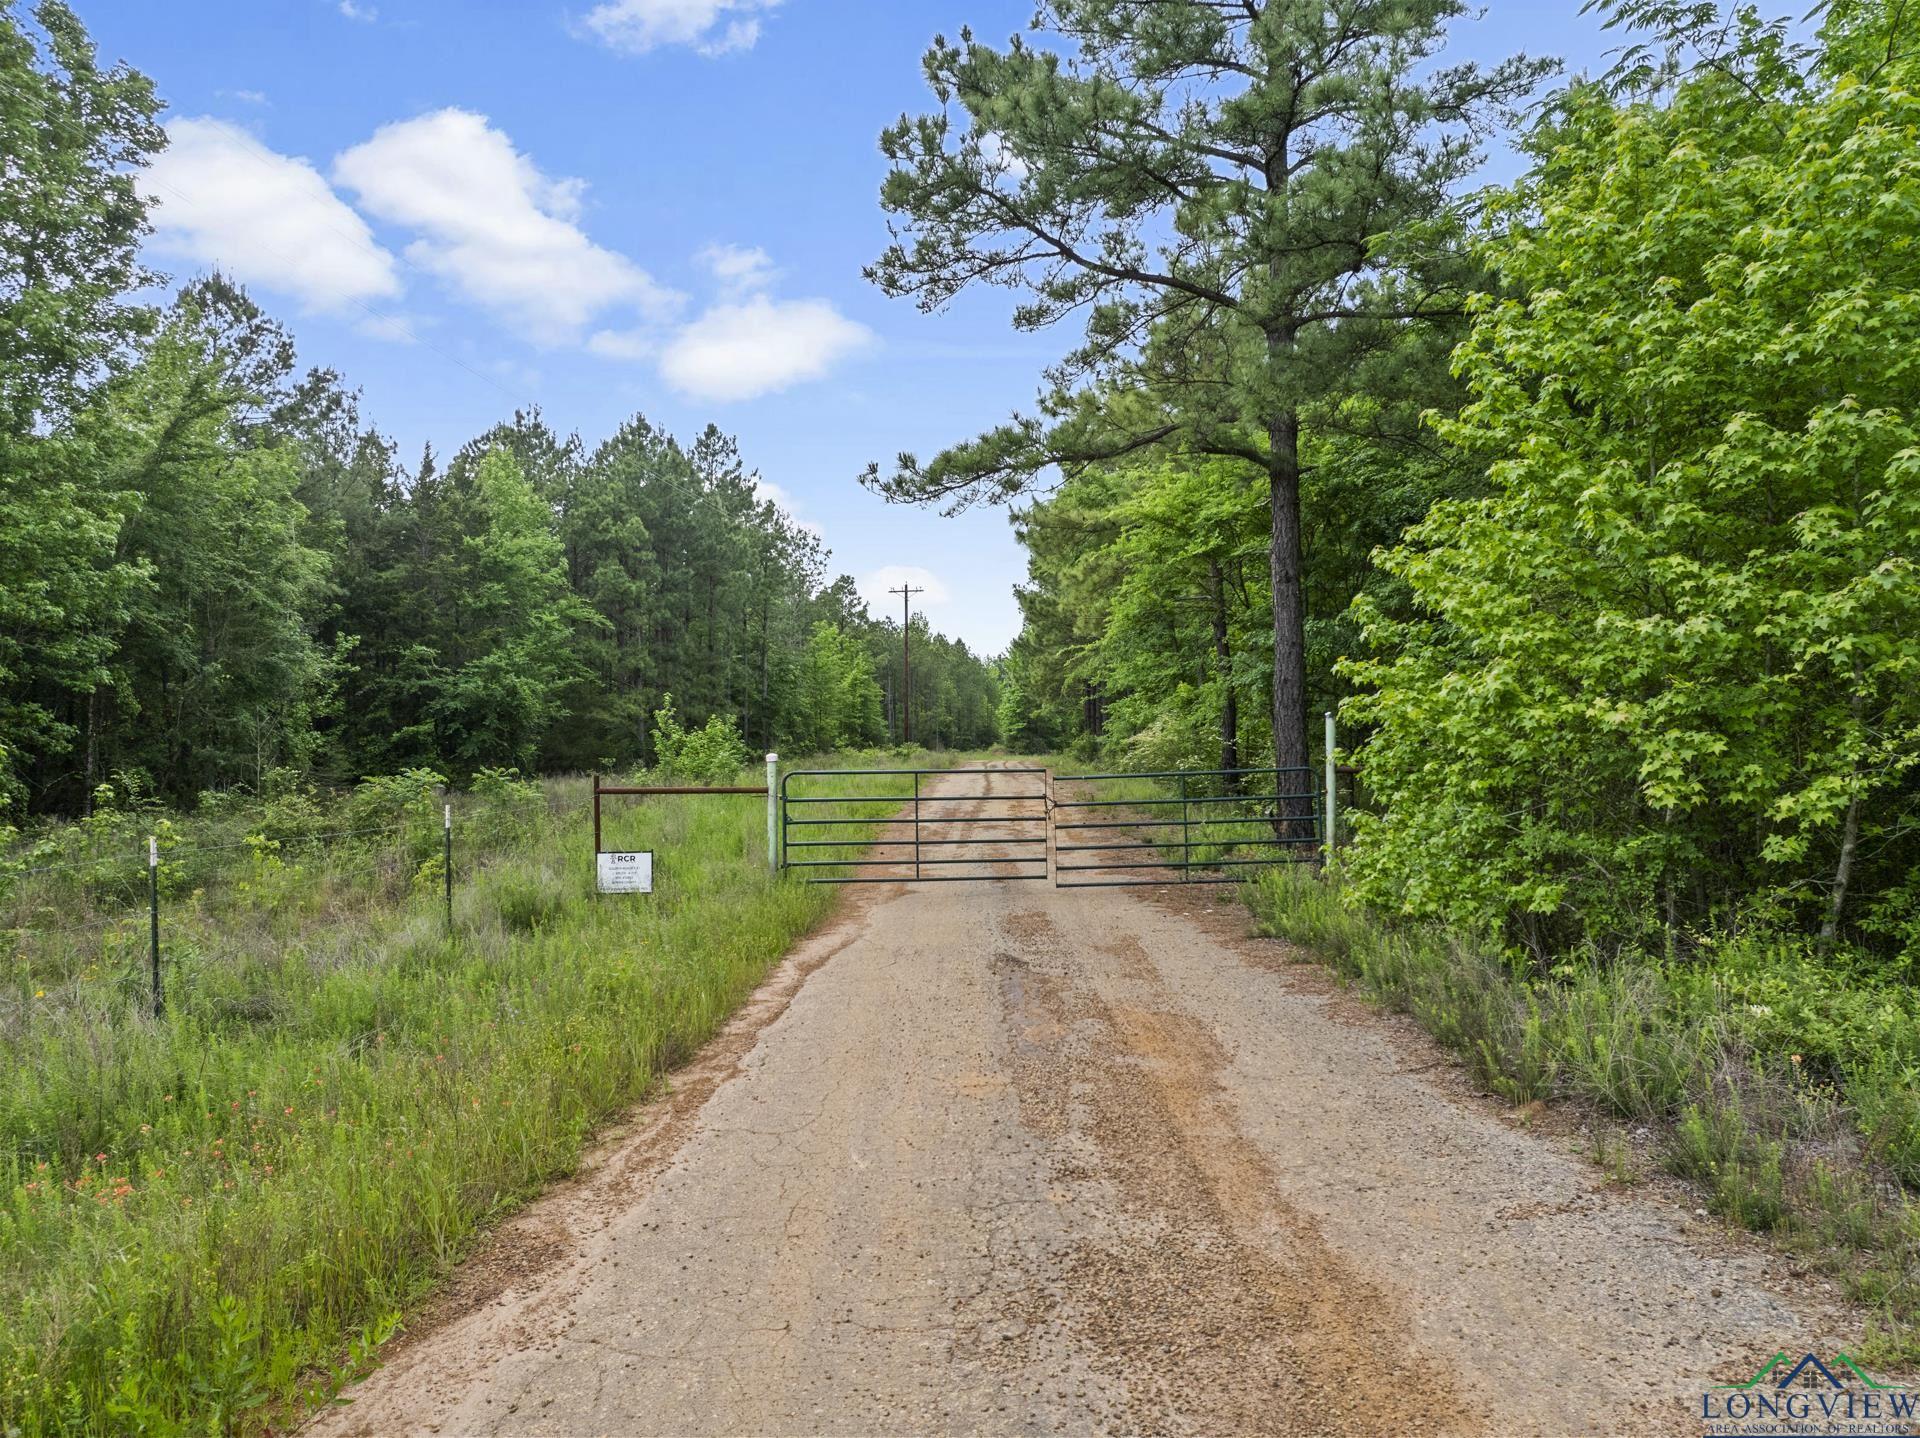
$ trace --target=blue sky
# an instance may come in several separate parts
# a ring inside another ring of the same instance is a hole
[[[937,316],[882,298],[859,274],[885,243],[877,133],[902,111],[928,107],[918,60],[931,35],[966,25],[994,40],[1025,27],[1030,0],[580,0],[572,5],[536,0],[76,0],[105,57],[126,59],[156,78],[174,144],[154,172],[156,266],[183,278],[219,262],[295,330],[304,363],[331,365],[364,391],[365,413],[414,457],[429,440],[444,452],[526,404],[593,444],[636,411],[690,439],[708,420],[739,436],[745,456],[798,518],[820,527],[839,571],[877,593],[904,569],[924,572],[930,622],[993,654],[1019,627],[1011,589],[1025,571],[1002,509],[954,517],[881,503],[855,482],[864,465],[907,449],[926,455],[1031,404],[1041,370],[1074,336],[1014,333],[1005,291],[969,295]],[[1520,49],[1593,69],[1614,42],[1574,0],[1493,0],[1484,17],[1458,26],[1449,56],[1495,59]],[[1489,178],[1512,174],[1511,156],[1494,156]]]

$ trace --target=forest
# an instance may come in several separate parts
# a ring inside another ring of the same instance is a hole
[[[1349,30],[1202,20],[1142,37],[1105,23],[1106,5],[1054,7],[1098,63],[1078,82],[1026,52],[966,42],[930,52],[927,64],[996,142],[942,140],[933,117],[903,121],[884,137],[896,164],[883,199],[906,234],[873,271],[891,291],[933,303],[980,272],[1029,286],[1032,325],[1087,315],[1086,340],[1031,416],[871,483],[900,499],[1008,503],[1028,557],[1024,629],[1003,666],[999,724],[1010,745],[1156,769],[1308,762],[1323,709],[1337,709],[1363,797],[1342,870],[1367,903],[1485,933],[1545,966],[1567,952],[1689,954],[1756,924],[1911,976],[1920,956],[1919,418],[1920,236],[1920,13],[1863,0],[1824,7],[1814,34],[1753,8],[1621,2],[1608,8],[1623,46],[1610,72],[1551,86],[1539,61],[1437,68],[1430,61],[1461,5],[1429,2]],[[1261,169],[1245,107],[1194,77],[1272,66],[1285,160]],[[1508,187],[1475,181],[1489,125],[1513,122],[1526,173]],[[1040,238],[1087,233],[1071,253]]]
[[[299,367],[290,331],[221,273],[189,277],[167,297],[138,254],[149,225],[134,177],[164,143],[152,81],[125,65],[103,69],[78,18],[49,3],[31,25],[0,11],[0,108],[9,136],[8,207],[24,219],[0,228],[0,814],[83,814],[99,791],[190,806],[201,793],[263,786],[276,773],[344,782],[406,770],[564,772],[654,762],[653,713],[670,707],[681,723],[733,725],[744,745],[815,752],[913,739],[933,747],[979,747],[995,738],[996,679],[985,660],[913,619],[910,727],[903,723],[900,622],[872,620],[849,578],[829,579],[827,549],[756,490],[757,473],[716,427],[683,442],[638,416],[592,447],[527,410],[448,451],[406,461],[368,419],[340,374]]]

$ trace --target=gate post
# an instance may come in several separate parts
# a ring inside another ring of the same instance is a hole
[[[779,755],[775,752],[770,752],[765,756],[767,791],[767,852],[770,871],[776,872],[780,869],[778,812],[778,783],[777,776]]]
[[[1335,713],[1330,710],[1324,713],[1325,731],[1325,746],[1324,853],[1323,866],[1333,864],[1337,839],[1337,772],[1335,756],[1337,737]]]

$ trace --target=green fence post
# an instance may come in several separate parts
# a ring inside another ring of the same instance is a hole
[[[1183,771],[1179,776],[1179,792],[1182,810],[1182,883],[1191,882],[1192,856],[1192,845],[1190,835],[1190,810],[1187,775]]]

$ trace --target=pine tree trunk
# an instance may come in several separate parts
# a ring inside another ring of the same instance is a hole
[[[1275,766],[1282,770],[1304,770],[1308,764],[1303,596],[1301,586],[1301,523],[1298,414],[1289,410],[1275,420],[1269,427],[1270,537],[1270,572],[1273,607],[1273,734]],[[1280,774],[1278,793],[1300,791],[1300,773]],[[1307,825],[1289,823],[1280,837],[1310,838]],[[1302,800],[1286,804],[1285,815],[1298,820],[1306,817]]]

